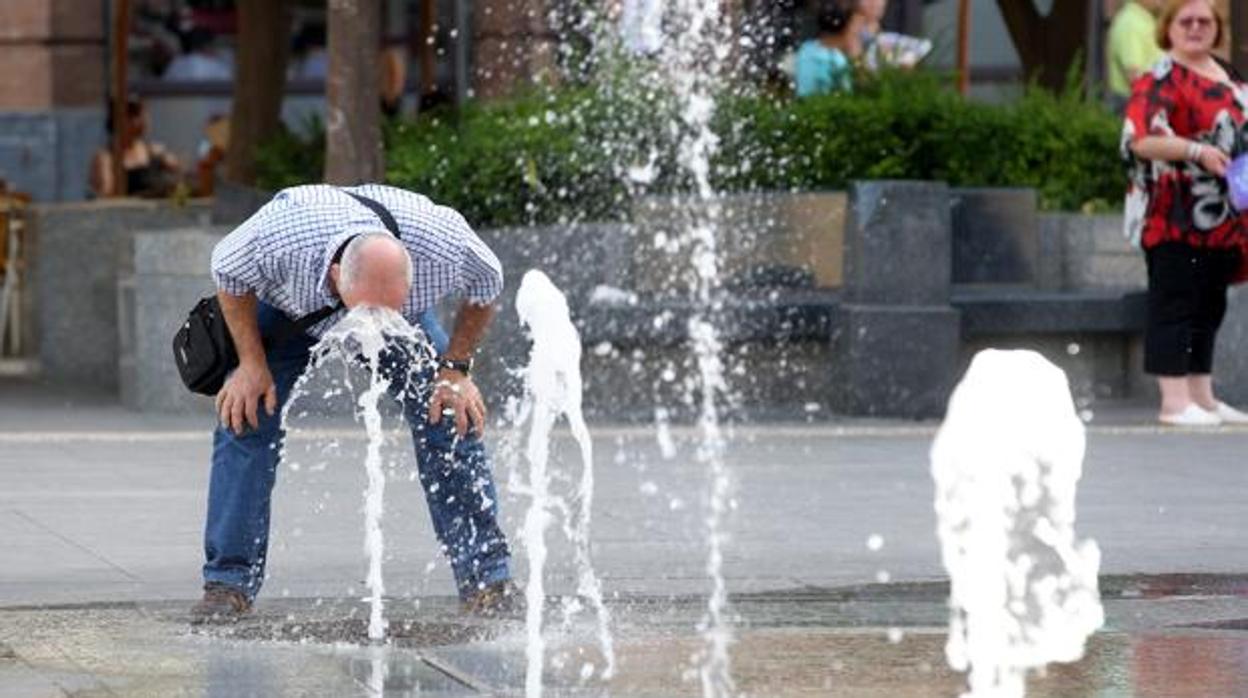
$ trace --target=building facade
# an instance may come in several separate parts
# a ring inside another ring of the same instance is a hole
[[[104,97],[107,80],[107,59],[104,3],[85,3],[80,0],[0,0],[0,121],[0,178],[7,180],[14,189],[31,194],[38,201],[82,199],[86,193],[87,171],[92,152],[104,142]]]

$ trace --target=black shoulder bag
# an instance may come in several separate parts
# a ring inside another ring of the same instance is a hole
[[[200,300],[189,313],[186,320],[176,333],[172,345],[175,362],[182,381],[191,392],[214,397],[220,390],[227,376],[238,364],[237,353],[216,294]],[[271,337],[265,338],[265,348],[278,346],[303,333],[340,309],[341,304],[325,307],[282,326]],[[372,199],[349,192],[345,192],[375,213],[394,236],[401,239],[400,231],[393,216],[383,205]]]

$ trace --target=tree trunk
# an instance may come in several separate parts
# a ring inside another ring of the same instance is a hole
[[[291,22],[290,0],[237,0],[238,36],[236,67],[230,123],[230,138],[226,153],[225,179],[240,184],[253,185],[256,177],[254,153],[258,145],[277,131],[280,125],[280,113],[285,84]]]
[[[996,0],[1014,45],[1020,57],[1026,79],[1037,81],[1041,86],[1056,92],[1065,89],[1067,76],[1085,46],[1088,3],[1084,0],[1055,0],[1048,15],[1041,15],[1031,0]]]
[[[1248,6],[1243,2],[1236,2],[1231,5],[1229,19],[1231,27],[1230,35],[1231,45],[1230,58],[1237,69],[1244,75],[1248,75]]]
[[[327,183],[346,185],[380,181],[384,175],[383,147],[380,122],[379,59],[381,32],[380,2],[376,0],[330,0],[328,7],[328,39],[329,61],[327,84],[326,143],[326,161],[324,177]]]

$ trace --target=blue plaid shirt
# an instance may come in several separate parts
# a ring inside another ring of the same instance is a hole
[[[251,293],[295,319],[340,301],[330,288],[328,272],[334,252],[352,235],[386,230],[378,215],[337,187],[326,185],[310,185],[285,189],[222,240],[213,250],[211,268],[217,288],[236,297]],[[370,184],[345,189],[381,203],[394,216],[413,263],[413,286],[401,312],[409,322],[447,296],[458,295],[481,305],[493,301],[503,289],[503,273],[498,259],[456,210],[434,204],[427,197],[394,187]],[[309,333],[317,337],[338,319],[338,314],[312,328]]]

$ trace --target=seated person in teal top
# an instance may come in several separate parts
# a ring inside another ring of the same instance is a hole
[[[853,66],[850,59],[856,58],[861,51],[861,44],[857,32],[851,30],[851,12],[843,8],[836,2],[828,1],[823,4],[817,16],[818,36],[803,43],[797,53],[795,64],[796,94],[800,97],[838,92],[851,92],[853,88]]]

